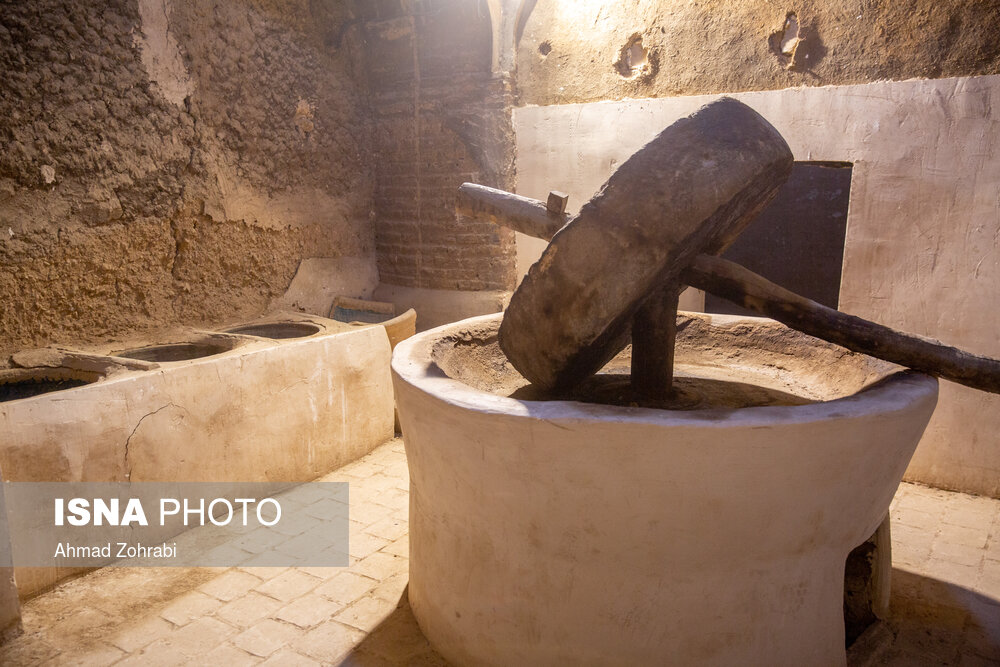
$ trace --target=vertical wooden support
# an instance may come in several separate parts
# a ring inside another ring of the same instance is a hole
[[[644,302],[633,318],[632,333],[631,383],[637,398],[655,401],[663,400],[669,397],[672,387],[675,336],[677,329],[677,316],[678,300],[681,287],[679,283],[670,283],[659,288]]]

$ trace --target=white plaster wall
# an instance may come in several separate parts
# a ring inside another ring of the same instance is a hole
[[[1000,107],[1000,76],[892,82],[732,94],[764,115],[785,136],[797,160],[850,160],[854,166],[840,302],[841,310],[983,354],[1000,358],[1000,122],[992,112]],[[569,192],[574,211],[594,193],[620,163],[665,126],[718,96],[696,96],[516,109],[518,193],[540,198],[553,189]],[[907,472],[907,479],[1000,498],[1000,398],[942,381],[939,406]],[[524,271],[540,250],[518,239],[519,268]]]

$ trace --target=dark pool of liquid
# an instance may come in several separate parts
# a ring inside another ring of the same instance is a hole
[[[675,375],[670,396],[664,400],[650,400],[635,396],[628,374],[602,374],[593,376],[571,390],[557,393],[544,391],[533,385],[524,386],[510,394],[511,398],[535,401],[566,400],[626,407],[646,407],[670,410],[727,409],[767,406],[789,406],[810,404],[816,401],[775,389],[742,382],[718,380],[680,374]]]
[[[191,343],[179,343],[153,346],[118,352],[115,356],[150,362],[170,362],[190,360],[214,355],[227,351],[226,347],[209,344]]]
[[[78,387],[88,384],[88,381],[72,379],[54,380],[40,379],[42,380],[20,380],[15,382],[0,384],[0,402],[12,401],[52,392]]]

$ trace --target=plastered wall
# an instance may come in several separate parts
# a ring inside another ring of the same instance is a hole
[[[1000,123],[1000,75],[765,91],[733,95],[758,111],[782,132],[797,159],[854,162],[840,301],[841,310],[986,355],[1000,357]],[[518,193],[539,198],[552,189],[568,192],[575,207],[588,200],[618,164],[669,123],[701,106],[713,96],[682,97],[518,108],[514,114],[518,160]],[[942,381],[939,405],[908,470],[906,478],[946,488],[1000,497],[1000,398]],[[529,262],[538,249],[519,244],[519,264]]]

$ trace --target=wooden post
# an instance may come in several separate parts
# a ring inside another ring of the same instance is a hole
[[[637,398],[652,401],[660,401],[669,397],[672,386],[675,337],[676,333],[678,300],[681,287],[678,283],[669,283],[658,288],[640,307],[637,313],[633,316],[632,327],[631,383]]]

